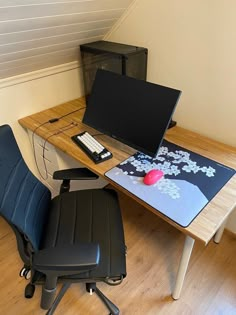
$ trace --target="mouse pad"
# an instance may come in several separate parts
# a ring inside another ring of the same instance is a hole
[[[138,152],[107,172],[106,171],[105,176],[112,180],[163,214],[183,227],[187,227],[191,222],[201,211],[207,204],[219,191],[235,173],[235,170],[167,141],[163,140],[162,145],[159,150],[157,156],[153,158],[142,153]],[[147,172],[152,169],[158,169],[164,171],[164,176],[153,185],[149,186],[143,183],[143,178]]]

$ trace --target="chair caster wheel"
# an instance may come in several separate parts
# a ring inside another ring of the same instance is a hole
[[[19,276],[21,277],[25,277],[26,280],[29,280],[31,277],[31,270],[29,268],[23,267],[20,271]]]
[[[24,267],[20,270],[19,275],[20,277],[24,277],[24,274],[27,269]]]
[[[25,298],[29,299],[33,297],[35,290],[35,285],[34,285],[30,283],[25,287]]]

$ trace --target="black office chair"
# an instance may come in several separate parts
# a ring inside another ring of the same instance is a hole
[[[113,285],[121,283],[126,274],[125,246],[122,219],[116,194],[113,190],[105,189],[94,189],[68,192],[70,179],[93,179],[98,177],[85,168],[60,171],[54,172],[54,178],[63,180],[60,195],[52,199],[50,192],[29,170],[22,157],[11,129],[8,125],[2,125],[0,129],[0,214],[10,225],[15,233],[19,252],[24,265],[19,275],[31,280],[25,290],[25,297],[32,298],[36,284],[42,284],[41,308],[48,310],[47,314],[53,314],[57,306],[72,282],[85,282],[87,291],[96,292],[112,314],[119,314],[119,309],[97,288],[96,283],[100,281]],[[57,282],[64,282],[60,291],[56,297]]]

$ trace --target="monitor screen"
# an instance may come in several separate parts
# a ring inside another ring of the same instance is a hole
[[[96,75],[89,100],[86,109],[82,122],[144,153],[153,157],[157,154],[158,150],[175,108],[181,92],[178,90],[125,76],[120,75],[109,71],[98,69]]]

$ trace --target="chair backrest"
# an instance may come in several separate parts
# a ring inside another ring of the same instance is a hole
[[[30,171],[24,161],[10,126],[4,125],[0,127],[0,213],[7,221],[11,225],[19,231],[28,240],[29,240],[35,251],[39,248],[44,226],[45,219],[51,198],[51,193]]]

